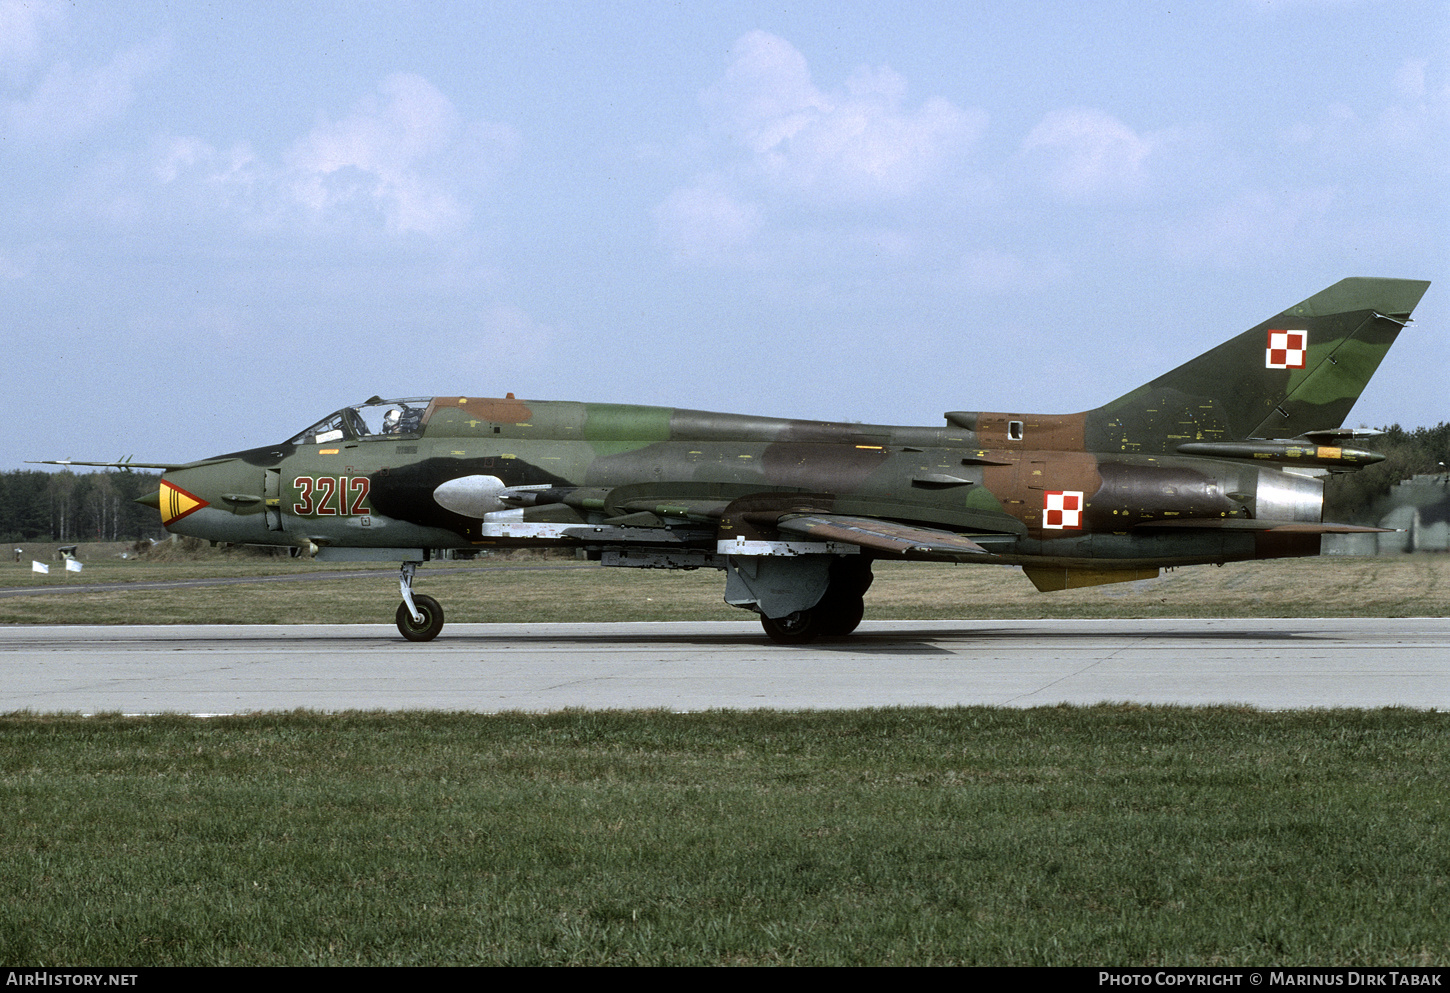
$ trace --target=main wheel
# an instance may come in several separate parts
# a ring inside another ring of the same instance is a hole
[[[864,616],[864,598],[858,595],[846,595],[834,596],[829,595],[813,609],[820,618],[820,634],[824,636],[834,636],[839,637],[849,635],[858,627]]]
[[[438,635],[444,623],[444,613],[438,601],[427,595],[414,594],[413,599],[418,612],[422,615],[421,623],[415,622],[406,603],[400,603],[396,615],[397,627],[405,639],[416,642],[430,641]]]
[[[777,644],[802,644],[812,641],[823,632],[820,617],[815,609],[805,609],[780,618],[761,617],[761,622],[767,636]]]

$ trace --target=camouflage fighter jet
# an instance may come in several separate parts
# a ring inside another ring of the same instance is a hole
[[[416,567],[446,549],[549,547],[582,550],[605,566],[724,570],[726,602],[759,614],[767,636],[783,644],[848,634],[859,625],[875,559],[1019,565],[1040,591],[1146,579],[1171,566],[1318,554],[1322,534],[1374,530],[1322,522],[1322,476],[1381,461],[1340,425],[1430,284],[1413,280],[1350,277],[1108,404],[1079,414],[947,411],[943,427],[864,425],[607,404],[452,396],[369,401],[333,413],[281,443],[165,468],[156,504],[169,531],[217,542],[315,547],[318,559],[401,561],[398,629],[410,641],[430,641],[444,624],[438,601],[412,590]]]

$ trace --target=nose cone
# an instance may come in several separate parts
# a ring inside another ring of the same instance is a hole
[[[198,496],[179,485],[172,476],[186,474],[184,470],[163,477],[157,496],[157,505],[161,515],[163,525],[172,530],[172,524],[179,522],[192,514],[209,506],[209,501]]]
[[[237,459],[199,464],[169,471],[163,477],[157,499],[163,525],[173,533],[216,541],[245,543],[266,542],[267,536],[262,493],[265,475],[264,469]]]

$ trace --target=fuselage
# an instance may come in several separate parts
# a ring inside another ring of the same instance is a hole
[[[607,565],[667,569],[716,568],[725,572],[725,602],[757,613],[771,640],[789,642],[849,634],[860,622],[876,559],[1017,564],[1039,591],[1058,590],[1153,577],[1164,566],[1318,554],[1322,534],[1375,530],[1322,521],[1322,474],[1359,469],[1382,458],[1352,444],[1366,433],[1341,427],[1429,284],[1422,281],[1350,276],[1100,407],[1068,415],[950,411],[941,427],[916,427],[798,420],[654,407],[474,397],[376,398],[338,411],[282,443],[167,469],[157,501],[170,531],[218,541],[315,548],[319,557],[391,559],[400,562],[398,629],[409,640],[426,641],[443,627],[441,604],[410,589],[415,566],[446,549],[539,546],[573,549]]]
[[[1234,528],[1233,521],[1321,521],[1322,487],[1318,478],[1245,459],[1224,459],[1155,451],[1090,451],[1087,416],[950,412],[945,428],[795,420],[642,406],[520,400],[509,398],[446,397],[371,402],[344,409],[281,444],[210,458],[165,474],[162,518],[172,532],[225,542],[366,549],[432,549],[581,543],[580,525],[636,526],[674,533],[668,542],[712,549],[734,520],[729,510],[744,498],[770,495],[775,505],[812,512],[866,516],[981,537],[992,561],[1146,567],[1318,553],[1319,536]],[[1224,522],[1221,527],[1189,529],[1168,526],[1183,520]]]

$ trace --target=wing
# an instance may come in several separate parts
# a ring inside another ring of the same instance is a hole
[[[28,461],[27,464],[46,464],[64,466],[75,466],[98,467],[126,469],[154,469],[171,470],[182,468],[184,464],[176,464],[148,463],[124,461],[101,462],[67,460],[42,460]]]
[[[81,466],[126,469],[157,469],[169,471],[185,468],[196,467],[230,461],[229,457],[198,460],[185,463],[151,463],[126,460],[108,461],[46,460],[30,460],[25,464],[46,464],[64,466]]]
[[[775,522],[775,528],[817,540],[850,543],[875,551],[912,557],[957,561],[988,554],[988,550],[970,538],[950,532],[913,526],[876,518],[826,514],[785,516]]]

